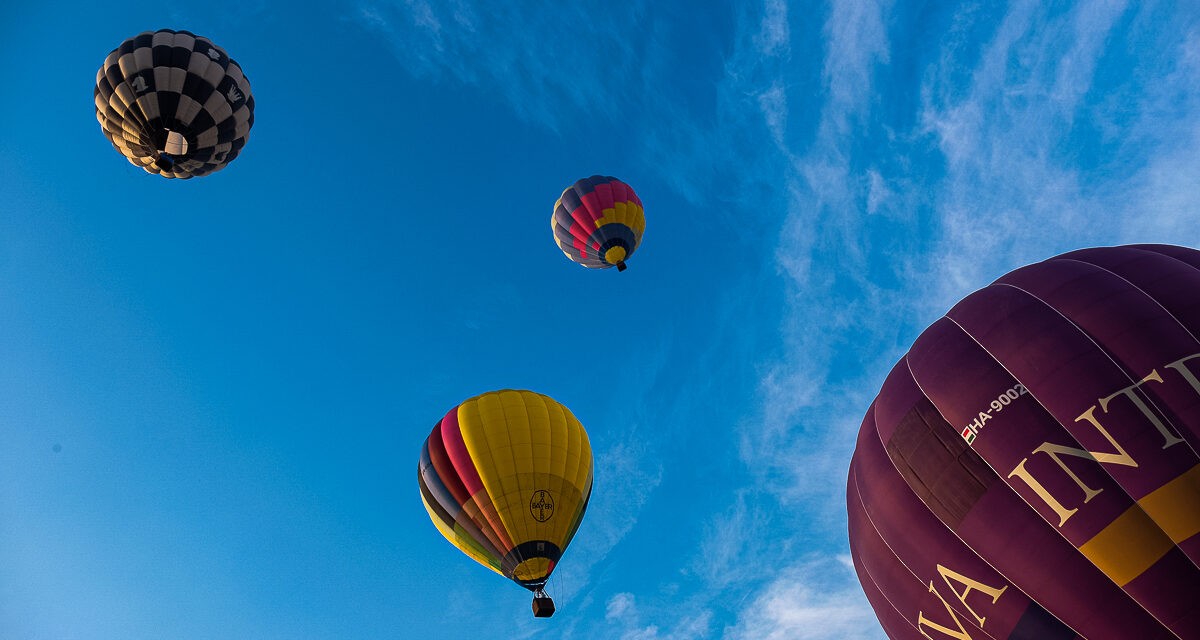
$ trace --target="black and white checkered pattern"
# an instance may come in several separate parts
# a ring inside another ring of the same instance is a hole
[[[106,137],[131,163],[168,178],[188,178],[205,175],[221,169],[235,158],[245,144],[253,121],[254,102],[249,83],[238,64],[209,40],[185,31],[160,30],[155,32],[144,32],[128,40],[109,54],[97,74],[94,95],[97,118]],[[186,148],[181,150],[175,142],[180,135],[186,143]]]

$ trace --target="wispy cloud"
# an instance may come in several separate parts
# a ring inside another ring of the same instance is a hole
[[[781,333],[786,349],[784,357],[768,366],[761,382],[762,413],[745,424],[742,457],[763,473],[763,481],[787,478],[782,495],[794,494],[798,485],[803,495],[818,487],[827,494],[818,502],[828,504],[845,463],[846,446],[827,446],[853,432],[845,420],[828,421],[828,409],[853,398],[837,388],[839,375],[830,369],[843,341],[876,317],[869,304],[880,302],[881,290],[865,277],[867,208],[878,211],[887,188],[879,170],[854,158],[855,150],[847,142],[875,105],[875,70],[889,61],[888,35],[885,26],[888,3],[835,3],[820,33],[826,45],[820,87],[793,88],[793,94],[806,101],[823,98],[813,139],[806,145],[784,140],[777,151],[789,168],[785,176],[786,191],[777,195],[774,205],[787,212],[775,257],[789,295]],[[769,86],[791,86],[789,68],[780,64]],[[777,112],[782,100],[775,100],[761,115],[769,123],[785,118]]]
[[[675,626],[664,628],[657,624],[644,623],[634,593],[623,592],[614,595],[607,603],[605,620],[612,626],[604,632],[593,630],[595,635],[623,640],[695,640],[710,637],[712,613],[708,611],[697,612],[693,615],[687,615],[680,618]]]
[[[823,75],[829,91],[828,110],[822,122],[845,127],[852,115],[860,115],[871,105],[877,65],[889,63],[889,41],[885,20],[892,4],[891,0],[880,0],[876,2],[836,2],[831,5],[831,14],[825,26],[828,44]],[[837,147],[843,146],[829,139]]]
[[[1147,97],[1139,105],[1136,117],[1127,134],[1128,155],[1136,157],[1144,155],[1146,160],[1128,180],[1133,186],[1132,201],[1121,216],[1120,233],[1122,241],[1153,241],[1175,242],[1192,246],[1200,245],[1200,229],[1196,224],[1200,202],[1200,115],[1200,92],[1196,80],[1200,75],[1200,19],[1197,19],[1183,40],[1168,45],[1162,56],[1171,60],[1171,69],[1160,78],[1146,84]],[[1138,153],[1138,149],[1148,147],[1155,151],[1149,154]]]
[[[1131,179],[1138,197],[1120,217],[1119,232],[1121,241],[1135,242],[1154,241],[1182,244],[1195,247],[1200,244],[1200,232],[1197,228],[1200,200],[1200,140],[1200,124],[1184,135],[1178,147],[1154,159]],[[1200,68],[1194,68],[1192,72],[1200,74]]]
[[[1200,238],[1192,225],[1177,224],[1186,211],[1194,212],[1200,198],[1195,179],[1198,101],[1196,13],[1171,17],[1183,29],[1165,31],[1146,14],[1165,11],[1166,7],[1099,0],[1079,4],[1063,15],[1048,15],[1046,6],[1036,2],[1019,3],[1003,18],[964,87],[952,80],[962,69],[956,47],[944,47],[936,72],[923,85],[922,121],[946,160],[946,172],[934,206],[942,236],[933,251],[930,271],[910,274],[913,279],[931,279],[940,285],[931,303],[940,308],[1006,270],[1075,247],[1150,239],[1193,244]],[[1127,70],[1118,75],[1106,70],[1106,63]]]
[[[951,79],[960,77],[961,53],[956,42],[943,47],[936,74],[921,89],[926,98],[921,117],[927,131],[933,134],[947,165],[935,206],[942,237],[934,249],[935,280],[944,283],[936,299],[940,308],[1004,269],[1048,256],[1060,247],[1064,237],[1092,243],[1107,235],[1104,227],[1086,224],[1089,211],[1103,210],[1103,204],[1087,191],[1077,160],[1061,152],[1093,81],[1093,73],[1108,36],[1124,9],[1119,3],[1103,2],[1084,3],[1066,15],[1048,16],[1040,3],[1017,3],[1001,22],[972,72],[966,90]],[[962,259],[967,250],[974,258]]]
[[[700,581],[697,590],[673,611],[638,612],[654,623],[638,621],[631,637],[713,637],[703,631],[693,636],[702,612],[754,611],[724,633],[729,638],[811,637],[834,638],[878,637],[879,630],[852,573],[842,563],[809,559],[800,565],[775,564],[801,550],[844,548],[844,479],[860,409],[870,397],[844,380],[835,363],[843,346],[855,340],[854,333],[877,322],[876,306],[889,303],[888,294],[866,277],[866,215],[878,213],[888,219],[891,190],[882,171],[845,144],[874,108],[874,69],[889,62],[886,5],[854,3],[836,6],[820,27],[797,34],[786,4],[770,1],[757,5],[739,5],[731,51],[717,93],[719,130],[696,132],[697,147],[730,151],[746,169],[730,182],[745,211],[759,212],[761,229],[778,239],[778,248],[762,277],[777,279],[787,292],[779,340],[785,348],[781,359],[762,363],[761,412],[739,423],[741,453],[752,483],[733,493],[733,502],[705,526],[696,562],[687,573]],[[821,70],[797,79],[798,56],[811,54],[813,37],[827,45]],[[729,592],[751,590],[764,583],[761,597],[728,603]],[[610,600],[610,610],[630,614],[631,599]],[[772,145],[746,145],[742,136],[771,140]],[[820,574],[836,570],[836,586]]]
[[[556,128],[563,113],[614,116],[637,92],[617,90],[623,86],[639,86],[641,40],[635,36],[643,9],[639,3],[622,3],[620,9],[597,10],[591,6],[552,2],[525,4],[519,12],[509,5],[482,2],[410,0],[361,0],[353,19],[384,37],[405,69],[417,77],[448,78],[483,89],[485,94],[498,96],[516,113],[531,121]],[[605,81],[596,81],[601,73]]]
[[[604,491],[595,493],[589,506],[588,519],[596,523],[572,546],[572,563],[564,567],[563,571],[583,575],[633,528],[643,506],[661,482],[663,469],[642,443],[626,442],[596,453],[596,477],[602,479]],[[565,576],[564,582],[576,582]]]
[[[800,562],[785,569],[761,591],[760,595],[744,607],[744,612],[737,624],[726,629],[723,637],[727,640],[826,640],[834,638],[841,640],[872,640],[884,637],[859,587],[848,557],[815,557]]]
[[[747,563],[745,558],[766,557],[770,551],[767,537],[753,534],[766,530],[769,523],[769,516],[757,505],[748,500],[744,490],[738,492],[734,505],[724,513],[718,515],[706,525],[697,556],[691,572],[702,579],[709,589],[720,592],[736,584],[742,584],[755,579],[762,573],[758,563]]]

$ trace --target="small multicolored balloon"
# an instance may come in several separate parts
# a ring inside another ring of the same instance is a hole
[[[588,268],[597,269],[616,266],[619,272],[625,270],[627,261],[640,244],[645,227],[645,221],[642,203],[632,188],[614,177],[598,175],[579,180],[565,190],[555,204],[551,224],[556,243],[568,258]]]
[[[223,168],[237,156],[245,144],[253,121],[254,100],[249,83],[240,66],[222,49],[207,39],[188,32],[165,29],[141,34],[127,40],[109,54],[97,74],[94,95],[96,115],[104,134],[118,151],[134,165],[167,178],[189,178],[206,175]]]

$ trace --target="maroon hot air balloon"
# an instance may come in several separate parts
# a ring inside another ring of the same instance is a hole
[[[1200,251],[1167,245],[1136,245],[1078,250],[1012,272],[964,299],[921,334],[888,376],[863,421],[849,473],[847,498],[851,552],[862,586],[888,636],[895,639],[1200,639],[1200,382]]]

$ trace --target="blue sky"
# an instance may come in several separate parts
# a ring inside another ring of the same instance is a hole
[[[1200,7],[1188,2],[1087,2],[1044,8],[1043,3],[739,2],[520,3],[368,0],[320,5],[251,0],[234,3],[5,3],[0,9],[5,94],[0,106],[0,624],[4,638],[389,638],[854,639],[883,637],[849,569],[844,517],[845,475],[857,425],[886,372],[920,331],[961,297],[1014,267],[1079,247],[1144,241],[1200,246]],[[421,506],[415,476],[419,447],[437,418],[464,398],[505,386],[534,389],[567,404],[588,428],[596,454],[595,491],[586,519],[550,585],[560,610],[550,621],[530,618],[528,593],[472,563],[438,535]],[[213,39],[244,67],[256,97],[256,121],[244,153],[224,171],[193,181],[166,181],[127,164],[105,140],[93,115],[91,88],[103,57],[126,37],[156,28],[186,29]],[[553,202],[565,185],[598,172],[633,184],[646,206],[647,235],[626,273],[586,271],[563,258],[547,229]]]

